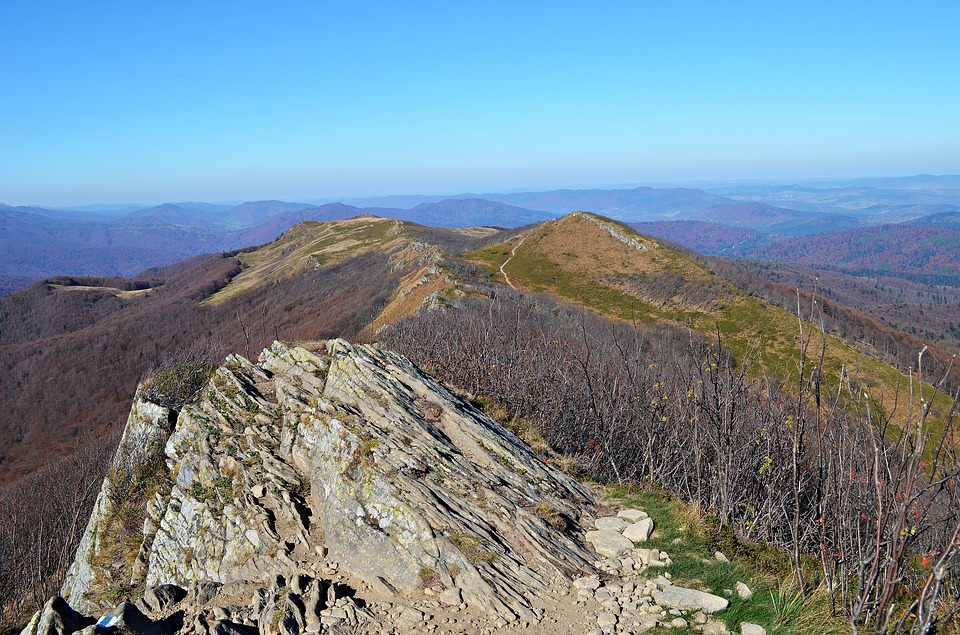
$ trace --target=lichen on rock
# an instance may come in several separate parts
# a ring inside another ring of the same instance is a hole
[[[198,401],[173,414],[138,395],[112,471],[105,483],[62,594],[73,606],[90,613],[115,605],[119,595],[167,584],[185,588],[207,581],[251,592],[265,589],[276,576],[315,575],[332,569],[401,593],[418,592],[426,584],[449,590],[466,604],[512,619],[530,615],[529,598],[552,583],[591,570],[594,558],[577,532],[581,515],[593,512],[591,492],[546,464],[517,437],[400,356],[369,346],[333,340],[309,346],[291,346],[278,342],[263,351],[257,363],[232,355],[213,375]],[[130,561],[108,562],[102,557],[107,545],[117,543],[117,472],[145,462],[155,467],[159,456],[163,473],[145,495],[142,529],[124,538]],[[550,523],[542,519],[544,507],[566,523]],[[135,448],[150,448],[145,458]]]

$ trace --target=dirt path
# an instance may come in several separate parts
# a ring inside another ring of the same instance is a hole
[[[500,265],[499,269],[504,278],[505,281],[512,289],[517,290],[517,289],[511,281],[505,271],[505,267],[513,258],[517,249],[521,246],[526,239],[526,236],[525,236],[511,249],[509,257]]]

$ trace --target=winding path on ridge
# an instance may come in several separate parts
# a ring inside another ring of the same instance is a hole
[[[526,239],[527,236],[525,236],[511,249],[509,257],[500,265],[499,269],[505,280],[508,286],[517,291],[517,289],[514,285],[510,280],[505,270],[505,267],[513,258],[517,249],[521,246]]]

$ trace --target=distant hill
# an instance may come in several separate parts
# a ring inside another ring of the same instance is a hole
[[[824,184],[821,188],[804,185],[725,186],[708,189],[711,193],[741,202],[759,202],[774,206],[796,210],[847,215],[854,216],[865,223],[881,223],[900,222],[921,216],[944,211],[943,206],[960,206],[960,189],[908,189],[882,188],[840,183]]]
[[[331,203],[317,206],[304,203],[269,200],[233,205],[178,201],[134,210],[126,206],[96,205],[80,210],[54,210],[37,207],[0,207],[0,295],[50,275],[132,276],[142,269],[166,265],[198,254],[233,250],[272,241],[297,222],[341,220],[365,213],[439,227],[491,226],[512,228],[550,219],[575,210],[599,213],[623,222],[671,220],[712,221],[697,228],[708,233],[697,237],[689,232],[694,226],[672,230],[678,243],[703,252],[748,255],[763,242],[727,231],[720,224],[776,235],[802,236],[854,229],[860,225],[912,221],[920,217],[960,212],[960,190],[880,189],[862,186],[826,188],[779,186],[727,186],[714,189],[641,187],[626,189],[591,189],[489,194],[463,194],[451,197],[411,195],[352,200],[358,204]],[[955,229],[951,216],[940,216],[938,227]],[[936,177],[938,183],[950,183],[947,177]],[[911,184],[926,182],[917,176]]]
[[[640,221],[674,217],[680,214],[698,211],[706,208],[729,204],[731,200],[699,189],[681,188],[663,189],[648,187],[639,187],[632,189],[618,189],[610,190],[594,189],[502,194],[483,194],[483,198],[494,200],[529,209],[541,210],[561,214],[577,210],[604,214],[622,221]]]
[[[275,200],[268,201],[246,202],[226,210],[223,215],[230,225],[240,227],[247,227],[264,223],[275,217],[286,213],[299,211],[315,206],[305,203],[292,203]]]
[[[946,226],[911,223],[852,229],[795,238],[741,250],[743,256],[810,266],[816,268],[830,269],[856,275],[891,276],[928,284],[942,284],[960,287],[960,230]]]
[[[474,198],[459,199],[459,198],[419,204],[409,210],[373,208],[364,211],[388,217],[409,221],[424,225],[447,227],[495,226],[506,227],[515,227],[545,220],[556,218],[556,214],[540,212],[486,199]]]
[[[919,226],[942,227],[958,230],[960,230],[960,208],[956,208],[952,210],[926,216],[904,223],[905,226]]]
[[[755,202],[719,206],[697,211],[687,216],[694,220],[702,220],[749,228],[765,233],[778,233],[799,235],[817,233],[860,226],[858,220],[850,216],[788,209]]]
[[[764,243],[767,237],[762,233],[746,227],[739,227],[711,222],[691,220],[678,220],[676,221],[657,221],[630,223],[629,226],[642,234],[666,240],[697,252],[707,254],[725,254],[737,246],[746,243]]]
[[[827,181],[809,182],[805,184],[812,187],[867,187],[883,189],[955,189],[960,190],[960,175],[936,175],[923,174],[905,177],[879,177],[854,179],[837,181]]]
[[[226,251],[270,242],[294,225],[305,220],[322,222],[347,219],[364,213],[442,227],[461,227],[483,225],[515,227],[555,217],[549,213],[532,211],[503,203],[479,199],[449,199],[431,203],[423,203],[411,209],[393,208],[360,208],[338,203],[316,206],[278,201],[249,202],[234,207],[188,203],[169,203],[140,210],[107,220],[92,220],[82,213],[71,221],[68,213],[0,205],[0,295],[11,292],[34,281],[54,275],[132,276],[141,270],[169,264],[203,253]]]
[[[266,243],[275,239],[288,229],[298,223],[307,220],[320,222],[342,220],[356,216],[363,213],[362,209],[340,203],[333,203],[319,206],[293,210],[276,214],[257,226],[245,229],[232,236],[230,240],[232,247],[237,248],[250,245],[257,245]]]

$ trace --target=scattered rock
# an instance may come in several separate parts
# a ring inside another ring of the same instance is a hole
[[[598,615],[597,621],[598,625],[601,629],[614,626],[618,623],[618,616],[610,612],[603,612]]]
[[[654,523],[653,519],[648,517],[628,526],[623,532],[624,537],[634,542],[646,542],[652,533],[654,528]]]
[[[625,520],[627,523],[632,524],[637,522],[650,516],[645,511],[637,509],[625,509],[618,512],[617,516]]]
[[[730,603],[727,599],[705,592],[673,585],[669,585],[653,591],[652,596],[657,603],[664,606],[688,610],[701,610],[706,613],[713,613],[727,608]]]
[[[190,594],[192,602],[198,605],[205,605],[211,602],[217,595],[223,585],[221,583],[207,580],[197,582],[192,586]]]
[[[735,586],[735,590],[740,599],[745,600],[750,600],[753,596],[753,592],[744,582],[738,581]]]
[[[630,523],[621,518],[615,517],[603,517],[595,519],[595,525],[598,530],[609,530],[621,532],[628,527]]]
[[[721,562],[728,563],[730,562],[728,558],[721,552],[717,550],[714,554],[714,559]]]
[[[79,613],[69,606],[63,598],[56,596],[47,601],[41,610],[37,612],[22,631],[20,635],[68,635],[92,624],[96,621]]]
[[[597,590],[600,586],[599,576],[594,575],[580,577],[574,580],[573,585],[576,589]]]
[[[171,584],[164,584],[157,587],[149,587],[143,592],[142,600],[144,607],[150,612],[155,614],[164,612],[169,608],[177,604],[187,596],[187,591],[181,587]]]
[[[766,630],[762,627],[756,624],[745,622],[740,624],[741,635],[766,635]]]
[[[598,554],[608,557],[613,558],[617,557],[630,551],[634,546],[632,541],[616,531],[610,530],[597,530],[588,532],[585,536],[586,541],[591,543]]]

